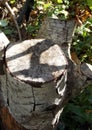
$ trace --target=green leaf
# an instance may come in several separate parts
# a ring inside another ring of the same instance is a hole
[[[90,95],[88,99],[89,102],[92,103],[92,95]]]
[[[30,33],[32,33],[38,29],[39,29],[39,26],[34,26],[28,25],[27,27],[27,31]]]
[[[42,1],[37,1],[37,4],[40,5],[44,5],[44,2]]]
[[[92,0],[87,0],[87,2],[88,6],[92,9]]]
[[[2,27],[6,27],[8,25],[8,21],[4,20],[0,20],[0,26]]]
[[[57,3],[62,3],[64,1],[60,0],[57,0]]]
[[[76,114],[76,115],[81,117],[84,118],[84,112],[82,108],[80,106],[69,103],[68,106],[68,110],[72,111],[71,112]]]
[[[13,4],[15,3],[15,0],[10,0],[10,3]]]
[[[48,4],[44,4],[44,9],[48,9],[51,5],[51,3],[46,3]]]
[[[4,29],[4,33],[7,35],[12,35],[10,34],[14,33],[14,30],[10,29]]]

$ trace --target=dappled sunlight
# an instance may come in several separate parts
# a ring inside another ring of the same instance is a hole
[[[8,68],[12,75],[23,81],[30,83],[32,82],[41,83],[47,82],[53,80],[58,77],[65,71],[67,64],[67,62],[63,52],[62,52],[61,48],[50,40],[40,39],[35,39],[31,40],[26,40],[21,43],[15,43],[14,45],[12,44],[7,48],[6,55],[6,63]]]

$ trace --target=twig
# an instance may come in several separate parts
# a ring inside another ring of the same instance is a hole
[[[22,39],[19,27],[17,22],[16,17],[14,13],[8,3],[9,2],[5,2],[5,4],[7,8],[10,12],[12,16],[17,29],[19,37],[20,42]]]

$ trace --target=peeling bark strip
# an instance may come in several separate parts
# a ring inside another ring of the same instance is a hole
[[[61,102],[66,90],[67,72],[67,61],[64,55],[64,54],[59,46],[50,40],[40,39],[34,39],[32,40],[28,40],[21,42],[13,44],[8,45],[5,55],[6,69],[6,76],[2,80],[1,90],[3,91],[3,95],[5,103],[6,104],[8,105],[10,111],[12,116],[14,117],[16,121],[27,129],[34,130],[49,130],[53,129],[51,125],[51,123],[54,117],[54,110],[59,103]]]

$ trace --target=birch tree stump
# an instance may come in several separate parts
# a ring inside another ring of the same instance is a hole
[[[28,40],[8,45],[8,46],[4,51],[4,58],[1,59],[0,64],[1,68],[0,69],[0,114],[2,122],[5,126],[5,130],[57,130],[58,128],[57,121],[59,125],[60,123],[59,118],[62,111],[65,105],[72,96],[84,89],[87,84],[92,83],[92,75],[90,71],[92,72],[92,66],[87,65],[83,64],[78,64],[72,59],[71,55],[70,50],[72,39],[73,34],[75,26],[75,20],[66,21],[62,21],[57,19],[47,18],[42,24],[42,25],[37,38],[39,39]],[[52,128],[52,125],[57,127]],[[85,69],[87,71],[84,71],[84,67]],[[89,80],[87,80],[90,79],[90,83]]]
[[[59,103],[62,99],[66,90],[67,72],[67,61],[64,55],[64,54],[59,46],[50,40],[40,39],[34,39],[32,40],[28,40],[21,42],[13,44],[8,45],[8,46],[5,53],[5,62],[6,66],[5,67],[6,73],[6,77],[2,78],[2,82],[1,89],[3,93],[5,104],[7,104],[10,111],[12,117],[20,124],[26,129],[31,130],[49,130],[53,129],[51,125],[51,123],[55,115],[54,110]],[[15,129],[16,128],[12,128],[12,130]]]

